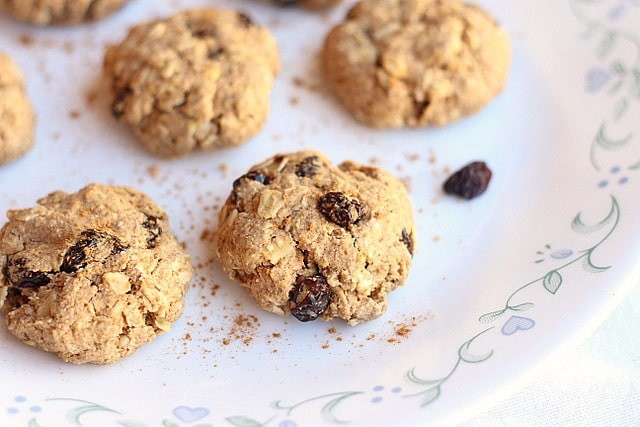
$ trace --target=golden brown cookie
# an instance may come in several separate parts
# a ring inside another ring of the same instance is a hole
[[[21,156],[32,147],[34,138],[35,114],[31,103],[28,98],[25,79],[15,63],[7,56],[0,52],[0,165],[10,162]]]
[[[0,0],[0,11],[8,14],[17,19],[34,24],[42,26],[55,25],[67,25],[100,20],[121,8],[128,0]]]
[[[114,94],[112,110],[116,117],[128,124],[138,138],[151,152],[164,157],[184,156],[194,151],[239,145],[253,136],[261,129],[269,114],[269,97],[274,78],[279,68],[279,56],[275,40],[267,30],[256,25],[247,15],[230,11],[207,9],[180,13],[168,19],[151,22],[134,27],[122,43],[107,50],[104,62],[105,73]]]
[[[6,316],[6,323],[11,333],[27,344],[54,353],[66,362],[105,364],[116,362],[171,328],[172,323],[182,314],[184,304],[183,299],[192,275],[191,259],[172,235],[166,213],[144,194],[131,188],[91,184],[74,194],[55,192],[40,200],[35,208],[8,211],[9,222],[0,230],[0,305]]]
[[[352,325],[378,317],[387,310],[387,294],[403,284],[408,274],[414,248],[414,224],[411,203],[404,185],[390,174],[380,169],[346,161],[335,168],[321,152],[303,151],[297,153],[278,155],[255,166],[234,182],[232,193],[220,212],[217,250],[222,266],[229,276],[245,288],[263,309],[281,315],[291,314],[302,321],[340,317]]]
[[[479,111],[501,91],[506,81],[511,55],[510,42],[506,33],[485,10],[458,0],[362,0],[349,11],[345,21],[334,28],[326,39],[322,53],[322,64],[326,81],[344,105],[362,123],[376,128],[443,125]]]

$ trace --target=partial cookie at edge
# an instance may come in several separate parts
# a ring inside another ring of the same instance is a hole
[[[22,0],[18,1],[12,0],[0,0],[0,11],[8,14],[14,18],[19,20],[41,26],[58,25],[69,25],[100,20],[113,13],[123,7],[130,0]]]
[[[128,355],[163,332],[170,330],[172,323],[181,315],[184,305],[183,299],[193,272],[189,257],[172,234],[166,213],[144,194],[131,188],[91,184],[74,194],[55,192],[38,201],[38,205],[30,209],[12,210],[7,213],[9,221],[0,231],[0,299],[9,331],[26,344],[57,354],[62,360],[74,363],[112,363]]]
[[[22,156],[32,147],[34,140],[35,123],[36,119],[34,110],[26,91],[26,83],[23,75],[11,58],[4,54],[0,53],[0,165],[8,163]]]

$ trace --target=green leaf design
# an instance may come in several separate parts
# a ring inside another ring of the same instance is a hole
[[[612,220],[616,219],[617,207],[616,203],[612,203],[611,209],[606,217],[597,223],[593,225],[588,225],[584,223],[581,217],[582,213],[578,213],[571,223],[571,226],[574,231],[583,234],[588,234],[593,233],[602,229],[606,227]]]
[[[615,33],[607,32],[603,37],[598,48],[598,57],[603,58],[609,54],[612,50],[615,45],[616,37]]]
[[[627,110],[628,104],[628,99],[624,98],[618,101],[614,107],[614,117],[617,121],[618,120],[623,117]]]
[[[465,344],[460,347],[459,352],[459,356],[461,360],[470,363],[480,363],[485,361],[490,358],[493,354],[493,349],[483,355],[475,355],[470,351],[470,347],[471,341],[467,341]]]
[[[479,322],[487,324],[492,322],[496,320],[502,316],[505,312],[506,310],[502,309],[504,310],[500,310],[489,312],[484,314],[479,317]]]
[[[611,268],[610,267],[610,266],[603,267],[597,266],[591,261],[592,250],[588,251],[586,255],[583,259],[583,267],[585,271],[592,273],[600,273],[606,271]]]
[[[617,60],[612,63],[611,68],[612,71],[617,74],[626,74],[626,69],[622,63],[622,62],[619,61]]]
[[[29,427],[43,427],[37,422],[36,418],[33,418],[29,421],[28,426]]]
[[[633,170],[635,170],[640,169],[640,161],[638,161],[638,162],[628,167],[628,169]]]
[[[333,413],[337,406],[344,400],[361,393],[362,392],[348,392],[332,400],[323,406],[321,413],[326,420],[332,423],[341,424],[345,424],[350,422],[348,421],[339,419]]]
[[[426,406],[438,399],[441,393],[441,389],[439,385],[430,389],[429,389],[422,393],[423,394],[423,398],[421,404],[422,407]]]
[[[562,277],[558,271],[553,270],[546,274],[543,280],[543,285],[546,290],[552,294],[556,294],[557,291],[560,287],[563,281]]]
[[[422,385],[432,385],[440,383],[443,379],[442,378],[434,380],[426,380],[422,379],[416,375],[415,371],[416,367],[414,367],[408,371],[405,375],[408,380],[415,384]]]
[[[596,136],[595,141],[597,145],[604,149],[609,151],[621,148],[622,147],[629,143],[633,136],[631,133],[620,139],[615,139],[611,138],[606,135],[606,123],[603,123],[600,128]]]
[[[129,420],[124,420],[126,421],[119,421],[119,424],[124,427],[148,427],[148,425],[143,423],[138,422]],[[166,425],[164,421],[162,425]]]
[[[225,418],[228,422],[237,427],[261,427],[263,424],[258,421],[248,417],[244,416],[234,416]]]
[[[510,306],[511,309],[515,311],[525,311],[535,306],[535,304],[531,302],[526,302],[514,306]]]
[[[121,415],[121,413],[117,411],[113,410],[101,405],[91,402],[78,399],[64,398],[52,398],[50,399],[45,399],[48,401],[56,401],[71,402],[82,403],[83,405],[76,408],[72,409],[67,412],[67,418],[73,423],[79,426],[84,425],[80,422],[80,418],[84,415],[88,413],[95,412],[108,412],[116,414]]]
[[[171,420],[167,419],[166,419],[164,420],[163,421],[163,427],[181,427],[177,423]]]

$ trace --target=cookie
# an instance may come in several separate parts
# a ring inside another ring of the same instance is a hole
[[[40,200],[35,208],[8,211],[9,222],[0,230],[0,302],[9,331],[26,344],[57,354],[62,360],[78,364],[86,363],[105,364],[116,362],[168,330],[183,311],[183,299],[193,272],[189,256],[172,235],[166,213],[147,196],[132,188],[92,184],[73,194],[55,192]]]
[[[23,75],[10,57],[0,53],[0,165],[10,162],[21,156],[32,147],[34,138],[35,114],[26,92],[26,83]]]
[[[323,70],[326,81],[346,108],[363,124],[378,128],[441,126],[478,112],[501,92],[507,78],[511,55],[510,41],[507,34],[485,10],[458,0],[362,0],[349,11],[345,21],[334,28],[326,38],[321,56]]]
[[[341,0],[269,0],[273,3],[279,6],[285,7],[292,6],[300,6],[304,8],[318,10],[323,9],[327,9],[335,6],[341,2]]]
[[[136,136],[151,152],[163,157],[180,157],[195,151],[239,145],[253,136],[261,129],[269,114],[269,95],[279,67],[279,56],[275,40],[267,30],[258,26],[245,14],[222,10],[207,9],[183,12],[165,20],[154,21],[132,28],[122,43],[107,50],[103,66],[114,96],[112,111],[115,117],[128,124]]]
[[[42,26],[57,25],[68,25],[100,20],[121,8],[129,0],[16,0],[0,0],[0,11],[1,11],[19,20]]]
[[[321,152],[303,151],[291,154],[278,155],[255,166],[234,182],[232,192],[220,212],[217,245],[217,253],[223,268],[230,277],[244,287],[263,309],[281,315],[291,314],[302,321],[340,317],[352,325],[378,317],[387,310],[387,294],[403,284],[410,269],[415,237],[412,207],[406,189],[400,181],[384,170],[348,161],[334,167]]]

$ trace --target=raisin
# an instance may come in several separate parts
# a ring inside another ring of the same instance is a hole
[[[472,199],[484,193],[488,186],[492,176],[492,172],[487,166],[485,162],[477,161],[471,163],[459,170],[449,177],[443,185],[443,189],[446,194],[455,194],[467,200]]]
[[[400,241],[401,240],[407,248],[410,254],[413,256],[414,247],[414,243],[412,238],[409,234],[405,228],[403,228],[402,230],[401,237]]]
[[[295,174],[299,177],[303,177],[312,178],[316,175],[320,167],[318,163],[318,156],[308,156],[301,162],[296,166]]]
[[[55,272],[32,271],[26,268],[26,261],[20,257],[16,259],[9,259],[5,267],[4,272],[5,276],[11,285],[17,288],[37,288],[49,284],[51,280],[49,276],[51,274],[55,274]]]
[[[320,275],[304,278],[299,278],[294,288],[289,295],[289,307],[293,316],[303,322],[307,322],[317,319],[319,315],[325,312],[331,300],[331,289],[328,283],[324,277]]]
[[[269,185],[270,179],[266,175],[259,171],[251,171],[246,174],[235,180],[233,184],[233,188],[236,189],[240,186],[243,179],[247,179],[255,181],[265,185]]]
[[[254,23],[252,19],[246,14],[241,12],[237,13],[237,14],[239,22],[246,28],[248,28],[254,25]]]
[[[209,52],[208,57],[209,59],[214,60],[218,59],[219,57],[225,53],[225,49],[221,48],[218,48]]]
[[[145,219],[142,223],[142,226],[149,232],[150,236],[147,240],[147,249],[155,248],[157,243],[157,239],[163,234],[163,230],[158,224],[158,219],[157,217],[145,214]]]
[[[218,34],[215,28],[209,27],[211,28],[203,28],[195,30],[192,30],[192,35],[196,38],[217,38]]]
[[[232,200],[235,202],[237,199],[237,193],[241,186],[244,179],[252,180],[260,183],[267,186],[270,182],[270,178],[266,175],[259,171],[251,171],[247,173],[236,179],[233,183]]]
[[[320,198],[318,205],[320,212],[324,215],[326,219],[346,229],[349,225],[358,223],[361,220],[365,219],[368,213],[366,206],[357,200],[353,199],[348,199],[342,192],[329,192]]]
[[[69,274],[73,273],[87,266],[88,262],[103,260],[110,256],[123,251],[127,248],[117,238],[105,232],[90,229],[82,232],[78,241],[65,252],[60,270]]]
[[[45,272],[33,271],[26,271],[17,283],[15,283],[15,287],[22,288],[38,288],[45,285],[49,284],[51,280]]]
[[[111,106],[111,110],[113,115],[116,119],[120,119],[124,113],[124,107],[125,109],[124,103],[127,97],[133,93],[132,89],[127,86],[127,87],[120,89],[116,95],[113,101]]]

